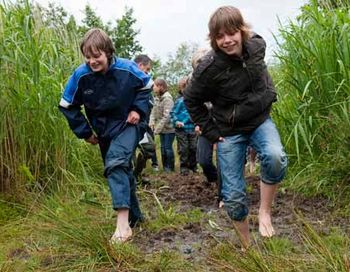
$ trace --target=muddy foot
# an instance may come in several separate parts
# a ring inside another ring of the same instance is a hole
[[[121,231],[118,229],[117,228],[109,242],[113,243],[111,244],[116,244],[123,243],[131,239],[132,235],[132,229],[130,228],[124,229],[126,230]]]

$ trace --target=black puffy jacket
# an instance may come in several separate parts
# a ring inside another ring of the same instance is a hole
[[[231,57],[219,50],[209,52],[202,60],[193,73],[190,83],[184,92],[184,101],[193,121],[201,127],[204,136],[213,142],[217,141],[220,136],[229,136],[241,133],[248,133],[252,131],[256,128],[268,118],[271,108],[272,103],[276,100],[276,93],[270,76],[264,61],[266,45],[262,37],[254,33],[251,38],[243,44],[243,54],[242,58],[237,58]],[[210,116],[207,109],[203,103],[208,101],[212,102],[213,107]]]

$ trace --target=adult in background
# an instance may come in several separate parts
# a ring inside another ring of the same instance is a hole
[[[244,20],[239,9],[231,6],[224,6],[217,9],[211,16],[209,22],[209,35],[212,51],[204,57],[195,70],[189,85],[185,92],[185,103],[194,122],[200,126],[203,135],[212,142],[216,143],[222,183],[221,193],[226,211],[231,219],[244,247],[248,247],[250,242],[248,219],[248,205],[245,179],[243,170],[247,146],[251,145],[256,151],[261,162],[260,202],[259,215],[259,231],[262,236],[270,237],[275,234],[271,219],[271,208],[277,187],[285,175],[287,164],[287,157],[282,146],[279,134],[270,115],[272,103],[276,101],[276,92],[264,61],[266,45],[262,37],[250,31],[249,27]],[[210,117],[204,103],[209,100],[213,106]]]
[[[149,112],[145,120],[144,126],[146,131],[142,139],[139,143],[138,148],[140,152],[138,154],[135,161],[134,174],[137,179],[139,183],[149,183],[149,181],[142,177],[142,173],[146,165],[147,160],[150,159],[152,160],[152,169],[158,169],[158,162],[156,153],[156,149],[153,130],[150,128],[149,123],[150,116],[154,103],[154,98],[151,94],[149,104],[150,102],[150,107]],[[144,71],[147,75],[150,73],[152,66],[152,60],[148,56],[144,54],[139,54],[141,55],[136,56],[134,60],[138,66],[140,70]]]

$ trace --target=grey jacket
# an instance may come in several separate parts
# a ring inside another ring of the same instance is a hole
[[[162,134],[172,133],[176,132],[171,122],[170,115],[170,113],[172,109],[174,104],[173,99],[170,93],[167,91],[161,96],[159,96],[155,97],[155,103],[151,113],[150,122],[150,127],[154,126],[154,133],[157,134],[163,133]]]

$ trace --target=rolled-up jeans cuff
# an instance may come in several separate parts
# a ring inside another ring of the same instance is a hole
[[[261,176],[261,181],[266,184],[269,185],[276,185],[282,182],[283,179],[274,181],[273,180],[269,180],[262,177]]]
[[[113,210],[117,210],[116,211],[120,209],[130,209],[130,206],[125,204],[121,205],[117,204],[113,204]]]

